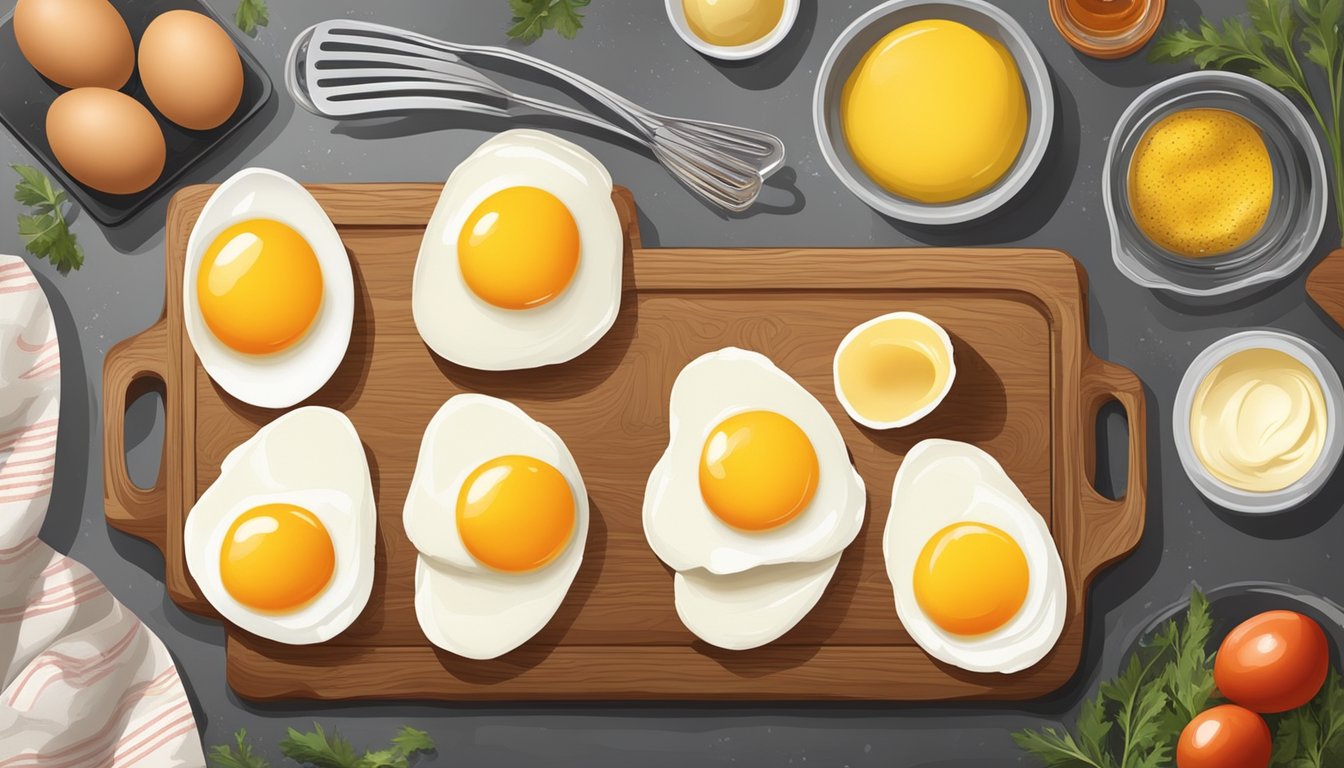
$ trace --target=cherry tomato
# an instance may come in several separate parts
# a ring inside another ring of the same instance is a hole
[[[1284,712],[1304,705],[1318,693],[1326,678],[1329,666],[1329,650],[1325,633],[1315,621],[1301,614],[1283,610],[1263,612],[1242,623],[1226,636],[1216,656],[1214,671],[1215,683],[1224,697],[1251,710],[1264,714]]]
[[[1183,730],[1177,745],[1176,758],[1177,768],[1268,768],[1272,754],[1272,739],[1267,725],[1262,717],[1249,709],[1236,705],[1220,705],[1197,715]]]

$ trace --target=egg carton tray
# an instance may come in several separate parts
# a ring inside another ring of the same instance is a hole
[[[221,18],[200,0],[110,0],[122,16],[136,45],[151,21],[168,10],[189,10],[208,16],[226,30],[237,47],[243,67],[244,82],[240,104],[232,116],[217,128],[205,131],[190,130],[170,122],[153,107],[144,89],[137,69],[121,90],[147,107],[163,132],[166,148],[165,167],[156,182],[141,192],[127,195],[112,195],[84,186],[67,173],[53,154],[46,134],[46,114],[52,102],[67,89],[44,78],[25,60],[14,35],[12,13],[0,21],[0,72],[4,72],[4,85],[0,90],[0,121],[86,213],[102,224],[112,226],[123,224],[177,184],[192,168],[211,155],[222,151],[229,139],[258,114],[271,98],[273,85],[259,61],[250,52],[232,22]]]

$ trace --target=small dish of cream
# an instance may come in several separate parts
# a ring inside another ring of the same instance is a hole
[[[1295,335],[1259,329],[1236,334],[1213,344],[1196,358],[1182,380],[1175,404],[1174,431],[1181,464],[1202,494],[1219,505],[1238,512],[1265,513],[1285,510],[1303,503],[1320,489],[1339,461],[1344,440],[1336,422],[1344,402],[1344,388],[1336,371],[1317,349]]]
[[[705,55],[722,60],[743,60],[761,55],[773,48],[786,37],[796,20],[801,0],[666,0],[666,9],[672,25],[687,44]]]

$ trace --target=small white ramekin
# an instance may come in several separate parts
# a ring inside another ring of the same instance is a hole
[[[684,41],[694,49],[705,55],[716,59],[733,61],[750,59],[763,54],[774,48],[788,35],[795,23],[802,0],[785,0],[782,16],[774,29],[767,35],[748,44],[737,46],[721,46],[708,43],[696,35],[691,28],[685,16],[682,0],[666,0],[665,4],[668,17],[673,27]]]
[[[1344,434],[1338,422],[1344,407],[1344,385],[1334,367],[1318,349],[1299,336],[1266,328],[1237,333],[1215,342],[1198,355],[1188,368],[1178,388],[1173,415],[1173,433],[1180,462],[1193,484],[1207,499],[1228,510],[1251,515],[1279,513],[1301,505],[1319,492],[1336,468],[1344,451]],[[1322,388],[1327,408],[1327,428],[1324,446],[1316,462],[1301,479],[1285,488],[1270,492],[1252,492],[1234,487],[1213,476],[1195,454],[1190,427],[1194,395],[1200,385],[1216,366],[1234,354],[1252,349],[1272,349],[1292,356],[1313,372]]]

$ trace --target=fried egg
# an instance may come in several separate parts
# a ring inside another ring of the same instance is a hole
[[[622,228],[612,199],[612,179],[599,161],[579,146],[540,131],[514,129],[491,138],[460,164],[448,178],[426,230],[415,269],[412,296],[413,318],[423,339],[436,354],[453,363],[482,370],[513,370],[566,362],[588,350],[612,327],[620,306],[624,245]]]
[[[698,357],[679,373],[670,397],[670,443],[650,475],[644,498],[643,527],[652,550],[674,571],[674,600],[683,623],[702,640],[719,647],[738,650],[765,645],[787,632],[816,605],[834,573],[843,550],[855,539],[862,525],[866,503],[863,481],[850,463],[843,439],[827,410],[799,384],[762,354],[730,347]]]
[[[893,586],[898,617],[917,644],[935,659],[974,672],[1013,673],[1033,666],[1048,654],[1062,634],[1067,600],[1065,576],[1061,558],[1044,520],[992,456],[971,444],[931,438],[915,445],[905,457],[896,475],[883,545],[887,574]]]
[[[415,605],[418,621],[428,640],[442,649],[472,659],[495,659],[528,641],[548,623],[563,602],[582,562],[589,524],[588,495],[572,455],[557,434],[508,401],[477,394],[461,394],[446,401],[427,426],[402,518],[406,533],[418,552]]]
[[[372,589],[376,530],[375,504],[366,453],[352,423],[341,412],[321,407],[305,407],[279,417],[229,453],[222,462],[220,474],[194,505],[185,522],[184,545],[188,569],[205,598],[226,620],[251,633],[277,642],[300,645],[324,642],[345,630],[363,611]]]
[[[248,404],[268,408],[288,408],[308,398],[329,380],[347,352],[353,324],[354,292],[351,266],[341,238],[325,212],[309,192],[292,179],[272,170],[254,168],[242,170],[219,186],[203,208],[189,236],[184,274],[183,299],[186,332],[205,370],[228,394]]]

